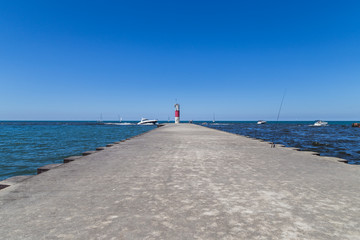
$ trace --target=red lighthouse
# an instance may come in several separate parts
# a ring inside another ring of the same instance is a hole
[[[175,124],[179,124],[180,122],[180,106],[179,104],[175,104],[174,108],[175,106]]]

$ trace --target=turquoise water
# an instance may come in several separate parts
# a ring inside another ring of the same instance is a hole
[[[99,125],[94,122],[16,122],[0,122],[0,181],[12,176],[21,175],[31,175],[35,174],[38,167],[48,164],[57,163],[62,163],[64,158],[75,155],[81,155],[82,152],[89,151],[113,142],[123,140],[128,138],[156,128],[156,126],[146,126],[128,125]]]
[[[318,152],[322,156],[331,156],[341,158],[347,160],[349,164],[360,164],[360,128],[355,128],[350,125],[354,122],[342,121],[330,121],[328,126],[320,127],[313,126],[314,121],[293,121],[273,122],[269,122],[266,124],[258,125],[253,121],[246,122],[218,122],[214,123],[210,122],[197,122],[197,123],[208,127],[242,135],[260,139],[278,144],[282,144],[286,146],[298,148],[303,151],[311,151]]]

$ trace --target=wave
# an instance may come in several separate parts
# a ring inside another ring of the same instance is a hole
[[[118,125],[123,126],[134,125],[138,125],[135,123],[131,123],[125,122],[123,123],[103,123],[106,125]]]

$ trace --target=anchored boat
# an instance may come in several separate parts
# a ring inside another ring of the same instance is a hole
[[[318,120],[314,123],[313,127],[314,126],[327,126],[328,124],[329,123],[324,121]]]
[[[150,120],[146,118],[142,118],[140,122],[137,123],[137,125],[153,125],[157,124],[157,121],[159,120]]]

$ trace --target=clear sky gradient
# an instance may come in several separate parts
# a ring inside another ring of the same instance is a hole
[[[165,120],[174,118],[174,105],[176,98],[181,106],[181,116],[183,120],[212,120],[214,113],[217,120],[275,120],[285,88],[286,94],[279,120],[360,120],[360,1],[194,1],[147,1],[49,1],[13,0],[0,2],[0,120],[98,120],[101,113],[104,120],[117,120],[119,115],[125,120],[138,120],[143,117]]]

